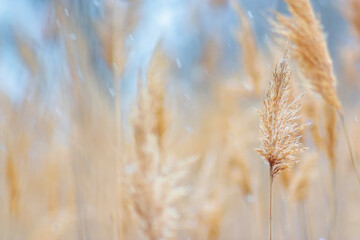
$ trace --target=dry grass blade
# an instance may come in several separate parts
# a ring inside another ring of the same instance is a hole
[[[360,38],[360,1],[358,0],[350,0],[347,14],[346,14],[348,19],[352,26],[353,31],[354,31],[359,38]]]

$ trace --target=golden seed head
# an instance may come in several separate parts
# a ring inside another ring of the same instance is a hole
[[[274,24],[278,33],[284,37],[293,44],[290,50],[291,55],[297,62],[301,72],[309,81],[309,87],[314,91],[321,95],[324,100],[341,112],[341,105],[338,99],[336,91],[336,78],[334,74],[332,61],[328,51],[327,44],[323,33],[321,24],[316,17],[309,0],[285,0],[292,15],[292,17],[288,17],[280,14],[276,14],[277,22]]]
[[[305,150],[300,143],[301,134],[305,126],[306,125],[300,122],[300,112],[301,106],[299,97],[290,103],[288,102],[290,85],[291,79],[286,58],[284,58],[282,62],[276,66],[273,73],[273,77],[269,85],[264,102],[264,109],[259,111],[260,121],[261,147],[255,150],[270,164],[271,173],[274,177],[282,171],[290,167],[296,163],[295,154],[299,153]]]

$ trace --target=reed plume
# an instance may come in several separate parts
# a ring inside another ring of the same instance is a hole
[[[133,153],[128,156],[127,162],[134,166],[134,171],[130,172],[128,180],[130,197],[132,201],[132,207],[139,223],[139,229],[141,239],[147,239],[151,240],[160,239],[176,239],[177,230],[180,213],[176,204],[186,193],[185,188],[179,183],[186,177],[188,167],[197,157],[190,157],[178,161],[164,149],[166,137],[168,131],[167,118],[167,110],[164,105],[165,91],[165,81],[161,80],[155,73],[158,66],[151,66],[149,72],[146,86],[142,86],[139,81],[137,103],[133,110],[132,125],[134,138],[133,149]],[[163,66],[164,63],[156,52],[153,64]]]
[[[148,239],[150,240],[163,238],[161,224],[160,224],[163,207],[161,203],[156,197],[157,193],[155,192],[156,182],[160,177],[159,169],[160,159],[160,151],[157,139],[158,136],[153,133],[154,126],[153,121],[154,113],[154,109],[151,104],[152,97],[147,88],[139,87],[137,101],[137,105],[134,109],[132,123],[134,138],[134,154],[129,156],[128,163],[133,162],[135,167],[134,173],[130,173],[129,180],[131,187],[129,191],[132,202],[132,206],[140,224],[140,235],[142,239]]]
[[[336,150],[335,152],[336,146],[337,133],[336,128],[337,122],[337,118],[336,111],[330,106],[326,105],[324,107],[324,111],[325,117],[324,119],[325,133],[327,137],[326,146],[326,150],[327,156],[330,162],[331,169],[334,170],[336,165]]]
[[[155,192],[156,190],[157,180],[161,179],[158,172],[160,160],[160,150],[157,142],[157,138],[151,132],[151,121],[150,114],[152,110],[147,97],[149,97],[144,90],[145,89],[139,88],[138,105],[134,112],[134,118],[132,122],[135,140],[134,145],[135,154],[129,156],[128,163],[134,163],[135,171],[130,173],[129,179],[130,189],[129,191],[132,202],[132,206],[139,223],[140,235],[142,239],[148,239],[150,240],[162,238],[162,229],[159,221],[162,221],[162,216],[163,207],[157,196],[159,192]]]
[[[281,179],[281,183],[284,189],[285,190],[287,191],[289,189],[290,185],[292,179],[294,174],[292,169],[291,169],[287,171],[282,171],[284,172],[280,175]]]
[[[348,19],[352,26],[352,28],[354,32],[360,40],[360,1],[358,0],[350,0],[349,3],[347,14],[346,14]]]
[[[230,160],[229,163],[229,167],[232,171],[231,178],[242,192],[244,196],[247,196],[251,194],[253,190],[252,191],[250,172],[249,167],[246,162],[245,159],[244,160],[242,156],[235,157],[237,156],[233,156]]]
[[[300,101],[300,97],[296,98],[292,103],[288,102],[291,78],[287,63],[286,54],[280,64],[276,66],[265,97],[264,104],[264,110],[259,111],[260,121],[261,147],[256,149],[259,155],[267,161],[270,167],[270,239],[272,239],[272,183],[274,178],[282,171],[290,168],[297,162],[295,156],[297,154],[305,150],[300,143],[301,134],[305,127],[305,124],[299,123],[301,106]]]
[[[268,88],[264,102],[265,109],[263,111],[259,111],[260,121],[261,144],[260,148],[256,149],[260,156],[262,156],[269,164],[272,177],[275,177],[282,171],[289,168],[296,163],[294,155],[305,150],[301,145],[299,141],[301,137],[301,133],[305,126],[305,125],[298,122],[300,116],[299,112],[301,108],[300,98],[295,99],[292,103],[288,104],[287,100],[289,96],[289,91],[291,78],[289,73],[287,60],[283,58],[283,61],[276,67],[273,73],[273,77]]]
[[[309,191],[311,176],[311,172],[313,171],[315,162],[317,160],[318,156],[319,155],[313,153],[311,154],[306,156],[302,162],[299,166],[300,167],[297,171],[294,177],[290,187],[291,191],[291,196],[292,200],[296,202],[299,201],[305,201]]]
[[[310,131],[315,144],[318,149],[320,150],[322,149],[324,145],[324,141],[320,131],[319,116],[319,107],[312,94],[308,94],[304,106],[304,111],[306,116],[311,120]]]
[[[259,95],[261,91],[261,80],[262,78],[261,73],[261,69],[259,55],[260,55],[257,47],[256,42],[255,36],[251,24],[250,19],[246,15],[238,2],[234,0],[231,0],[230,3],[233,8],[236,12],[240,20],[242,28],[241,31],[236,32],[236,39],[238,40],[239,44],[242,48],[242,55],[244,67],[246,72],[249,76],[253,84],[254,92]]]
[[[203,206],[199,215],[199,221],[202,225],[207,226],[207,230],[205,233],[199,234],[201,236],[196,236],[197,239],[205,239],[214,240],[219,239],[220,235],[222,221],[224,220],[225,208],[225,204],[224,199],[219,198],[219,193],[215,192],[208,196],[207,199],[203,205]]]
[[[330,162],[331,176],[331,180],[330,203],[330,221],[331,223],[329,229],[329,233],[330,239],[334,239],[335,230],[336,226],[335,224],[336,220],[336,204],[337,200],[336,191],[336,153],[337,131],[336,127],[337,123],[337,114],[334,108],[325,103],[324,107],[324,113],[325,117],[324,119],[324,123],[326,138],[326,151],[327,157]]]
[[[9,198],[10,212],[13,214],[17,215],[19,210],[19,197],[20,193],[19,184],[18,173],[14,160],[13,154],[14,153],[10,152],[7,157],[6,166],[6,177],[7,183],[9,187]]]
[[[288,17],[280,14],[276,14],[276,18],[278,22],[274,24],[278,33],[286,38],[293,44],[290,50],[291,55],[297,62],[302,73],[309,81],[309,85],[312,89],[323,97],[325,101],[341,112],[341,105],[338,99],[336,91],[336,78],[334,74],[332,61],[328,51],[327,44],[324,37],[321,24],[316,17],[309,0],[285,0],[293,17]]]
[[[276,14],[277,22],[273,23],[277,32],[292,43],[290,50],[291,55],[297,62],[301,72],[308,79],[309,86],[312,90],[321,95],[324,100],[330,105],[336,109],[341,119],[341,123],[343,127],[350,155],[354,168],[356,171],[359,183],[360,183],[360,172],[353,155],[343,113],[342,107],[337,95],[336,88],[336,84],[337,80],[333,70],[333,65],[332,60],[328,51],[327,43],[325,39],[320,21],[317,19],[311,4],[309,0],[285,0],[292,17],[288,17],[280,14]]]
[[[156,137],[161,151],[165,150],[163,145],[165,140],[165,135],[167,127],[167,122],[168,118],[166,109],[165,108],[165,95],[167,82],[165,77],[168,67],[168,59],[164,55],[161,49],[157,48],[154,54],[153,59],[150,64],[149,69],[147,76],[148,82],[147,89],[150,103],[152,110],[151,114],[153,118],[154,123],[151,130]]]

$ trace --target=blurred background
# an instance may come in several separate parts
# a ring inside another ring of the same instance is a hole
[[[289,44],[276,35],[270,22],[275,11],[289,15],[285,1],[279,0],[190,0],[0,0],[0,239],[161,239],[146,235],[150,219],[160,216],[153,228],[165,232],[163,239],[266,239],[268,232],[268,168],[254,150],[259,144],[259,121],[255,109],[261,109],[265,91],[275,65],[281,59],[282,53]],[[304,145],[310,149],[300,159],[312,164],[280,177],[274,187],[274,239],[360,239],[360,198],[359,185],[349,159],[343,135],[339,130],[336,147],[336,182],[332,177],[326,153],[316,142],[316,130],[325,139],[326,132],[321,115],[317,119],[308,112],[319,113],[323,111],[320,96],[307,93],[304,99],[304,121],[310,125],[304,134]],[[343,104],[354,150],[358,160],[359,112],[359,67],[360,23],[360,4],[357,0],[313,0],[313,7],[322,24],[338,81],[338,95]],[[184,171],[189,175],[175,184],[184,186],[182,200],[177,204],[162,200],[175,194],[172,175],[158,172],[150,186],[154,192],[159,191],[151,205],[136,180],[132,178],[147,158],[156,165],[155,157],[170,159],[163,167],[167,170],[178,165],[179,159],[196,158]],[[294,62],[291,66],[294,80],[293,96],[307,90]],[[149,145],[142,146],[140,135],[146,132],[158,141],[157,145],[147,138]],[[174,211],[146,214],[144,210],[154,208],[164,206]],[[149,129],[158,123],[155,138]]]
[[[36,82],[41,85],[43,97],[54,99],[59,82],[70,81],[72,71],[76,72],[77,77],[83,78],[83,64],[94,72],[94,76],[105,89],[114,89],[113,80],[121,80],[121,84],[125,108],[134,97],[138,76],[143,77],[156,46],[161,45],[168,59],[178,65],[171,77],[178,80],[185,87],[191,88],[202,79],[209,79],[208,75],[219,74],[225,79],[241,69],[241,50],[233,34],[241,26],[236,13],[227,1],[216,0],[212,1],[110,1],[44,1],[38,0],[30,1],[22,0],[18,1],[2,0],[0,9],[1,47],[0,69],[3,80],[0,86],[2,92],[10,97],[13,102],[20,102],[25,96],[25,89]],[[313,5],[323,24],[331,53],[335,62],[335,68],[339,71],[338,63],[339,47],[354,40],[349,36],[349,27],[342,12],[345,8],[344,1],[336,0],[313,1]],[[272,31],[267,20],[272,11],[286,12],[286,4],[281,0],[245,1],[240,2],[252,23],[259,47],[264,51],[268,51],[268,45],[272,38]],[[207,52],[208,48],[216,48],[218,55],[214,61],[215,69],[209,69],[199,66]],[[86,63],[83,57],[83,48],[88,48]],[[68,52],[71,47],[74,51]]]

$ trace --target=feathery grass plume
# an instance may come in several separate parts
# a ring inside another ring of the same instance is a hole
[[[140,232],[139,232],[141,239],[148,239],[152,240],[159,239],[176,239],[176,234],[178,225],[179,213],[176,204],[184,195],[187,192],[179,184],[186,175],[187,171],[187,165],[193,162],[193,158],[186,159],[182,161],[176,161],[170,157],[160,160],[161,151],[160,151],[157,138],[151,134],[146,136],[144,145],[134,147],[143,149],[142,153],[144,158],[135,157],[131,160],[135,163],[135,172],[130,174],[130,189],[133,208],[139,222]]]
[[[221,225],[224,219],[225,213],[225,202],[222,196],[219,192],[219,188],[210,193],[210,195],[205,197],[197,217],[198,217],[199,225],[203,227],[198,229],[197,230],[196,236],[193,237],[196,239],[205,239],[214,240],[219,239],[221,229]]]
[[[345,14],[351,24],[353,30],[359,39],[360,37],[360,1],[358,0],[350,0],[348,4],[350,4],[349,5]]]
[[[290,187],[291,191],[291,199],[296,202],[297,201],[304,201],[306,198],[308,194],[309,190],[311,173],[314,167],[315,161],[319,155],[315,154],[310,154],[305,157],[301,164],[299,164],[299,169],[297,170],[292,182],[291,183]]]
[[[242,192],[244,196],[249,196],[252,192],[251,182],[250,173],[249,167],[245,160],[240,156],[233,156],[229,161],[229,166],[230,176],[231,178],[239,188]]]
[[[319,113],[318,115],[319,109],[318,102],[316,101],[315,100],[311,93],[309,93],[306,98],[304,106],[305,114],[311,121],[310,127],[310,131],[315,144],[320,151],[323,147],[324,143],[323,137],[321,136],[319,124]]]
[[[154,182],[156,179],[156,171],[159,161],[159,152],[158,145],[153,143],[155,137],[151,134],[152,122],[150,117],[151,109],[148,92],[140,84],[138,87],[137,104],[132,113],[133,115],[132,124],[134,139],[135,154],[127,161],[135,163],[135,172],[130,175],[129,181],[131,189],[130,189],[134,210],[140,222],[140,234],[142,239],[157,239],[159,235],[158,231],[155,229],[154,224],[158,206],[156,204],[158,203],[153,199],[154,193]],[[148,147],[151,142],[152,148]]]
[[[292,169],[288,169],[290,170],[283,171],[281,175],[280,174],[281,180],[282,185],[286,191],[289,189],[290,185],[292,179],[294,174],[293,173]]]
[[[222,160],[221,163],[224,163],[223,168],[220,167],[219,171],[223,170],[224,177],[227,178],[239,188],[246,198],[252,191],[250,171],[244,152],[245,147],[241,137],[245,134],[241,123],[240,112],[237,105],[239,98],[238,92],[234,91],[230,87],[219,84],[214,87],[217,105],[213,107],[216,122],[217,121],[215,126],[211,126],[213,130],[217,128],[218,134],[214,137],[220,140]],[[214,132],[216,131],[212,130],[210,131]]]
[[[176,205],[179,200],[183,197],[186,192],[184,188],[178,185],[186,175],[187,163],[191,163],[192,159],[181,161],[175,161],[169,157],[161,165],[160,171],[156,170],[155,162],[159,162],[159,150],[156,146],[156,139],[152,138],[149,143],[147,150],[152,158],[144,159],[135,159],[136,168],[130,179],[131,189],[132,205],[139,224],[139,232],[141,239],[148,239],[152,240],[159,239],[176,239],[178,224],[180,213]],[[137,168],[139,161],[149,161],[150,171],[144,172]]]
[[[15,165],[14,161],[13,152],[15,150],[10,150],[8,154],[7,153],[6,170],[6,178],[9,189],[9,200],[10,212],[16,216],[19,212],[19,199],[20,195],[19,182],[19,178],[17,168]]]
[[[358,70],[357,66],[360,60],[360,48],[359,44],[355,43],[348,46],[340,47],[339,51],[341,71],[342,80],[343,78],[349,86],[358,86],[358,79],[357,77],[359,73],[359,68]]]
[[[333,70],[332,60],[328,51],[327,43],[325,40],[320,21],[316,17],[313,9],[309,0],[285,0],[293,17],[288,17],[280,14],[276,14],[277,22],[273,23],[275,26],[278,33],[290,41],[293,45],[291,49],[291,55],[297,62],[302,73],[309,81],[309,87],[322,96],[325,101],[336,109],[341,119],[341,123],[343,128],[351,160],[360,184],[360,170],[358,169],[358,165],[354,158],[345,120],[341,104],[338,99],[336,91],[336,84],[337,80]]]
[[[148,82],[144,88],[139,81],[137,100],[137,104],[133,110],[132,123],[134,138],[134,152],[129,162],[134,165],[134,172],[129,174],[129,185],[132,202],[132,206],[139,223],[139,232],[141,239],[176,239],[179,215],[180,214],[176,204],[181,197],[185,194],[185,189],[179,184],[187,174],[188,166],[195,160],[195,156],[178,162],[163,149],[165,137],[168,129],[166,122],[166,117],[167,113],[164,107],[165,88],[163,80],[156,80],[156,76],[149,70]],[[163,67],[162,63],[159,67]]]
[[[354,85],[358,84],[357,78],[358,72],[358,68],[357,66],[360,60],[360,47],[358,43],[360,42],[360,0],[348,0],[346,6],[341,9],[344,15],[348,21],[351,27],[351,32],[355,37],[357,41],[353,44],[347,45],[340,48],[339,54],[341,59],[340,63],[343,70],[341,74],[343,79],[349,84]]]
[[[166,79],[166,75],[168,67],[168,62],[165,56],[163,51],[158,47],[155,51],[153,58],[150,64],[148,73],[147,74],[147,90],[150,97],[150,103],[153,109],[152,114],[153,114],[154,124],[151,131],[153,132],[154,136],[157,136],[157,140],[161,151],[165,151],[164,144],[165,139],[165,134],[167,127],[167,122],[168,118],[166,109],[165,108],[165,98],[166,86],[167,82]]]
[[[324,122],[326,138],[326,150],[327,156],[330,162],[331,169],[334,170],[336,165],[336,145],[337,133],[336,129],[337,121],[337,115],[336,110],[326,104],[324,106],[324,116],[325,114]]]
[[[157,49],[155,53],[149,70],[147,76],[148,81],[145,87],[144,87],[139,79],[138,83],[137,106],[133,113],[134,115],[132,123],[134,131],[135,142],[137,146],[144,146],[146,143],[148,134],[154,136],[157,140],[161,152],[164,150],[163,145],[167,124],[167,116],[164,104],[165,94],[165,81],[161,79],[163,76],[159,74],[161,68],[166,68],[166,62],[161,51]],[[138,158],[144,158],[144,147],[138,148],[137,155]]]
[[[148,146],[149,138],[151,136],[151,119],[149,113],[151,110],[148,92],[142,86],[139,81],[137,100],[137,104],[132,113],[132,124],[134,139],[134,154],[129,156],[128,163],[134,163],[135,171],[134,173],[130,173],[129,180],[130,193],[134,210],[134,211],[140,222],[140,234],[142,239],[156,239],[158,234],[154,228],[153,223],[155,215],[150,210],[154,211],[158,207],[153,205],[157,203],[152,198],[154,193],[153,188],[153,181],[156,179],[153,172],[157,167],[153,166],[159,162],[155,162],[158,158],[158,146],[151,150]],[[154,156],[150,156],[153,152]]]
[[[261,147],[256,149],[259,155],[267,161],[270,167],[270,236],[270,240],[272,239],[272,183],[274,178],[282,171],[291,168],[296,162],[295,155],[305,150],[302,146],[300,142],[301,135],[305,127],[305,124],[299,123],[301,106],[300,101],[300,97],[296,98],[292,103],[288,102],[291,78],[285,53],[283,58],[280,64],[276,66],[264,100],[264,111],[259,111],[260,123]]]
[[[22,120],[28,116],[34,117],[34,113],[30,102],[22,102],[18,109],[9,100],[7,97],[2,103],[6,111],[4,121],[5,125],[3,125],[4,129],[3,133],[5,137],[3,144],[7,150],[4,158],[6,159],[5,164],[5,177],[8,188],[8,201],[10,214],[16,217],[20,217],[22,208],[21,199],[23,195],[23,190],[21,187],[20,180],[23,176],[21,168],[21,165],[28,160],[29,151],[31,147],[31,127],[35,127],[28,121],[24,121]],[[30,92],[31,88],[28,89]]]
[[[236,32],[236,38],[241,46],[242,50],[243,63],[246,71],[252,81],[254,90],[256,94],[260,94],[261,88],[261,83],[262,75],[261,77],[262,69],[260,63],[261,61],[259,57],[259,54],[254,33],[250,21],[244,12],[237,0],[230,0],[231,5],[236,12],[240,20],[242,29]]]
[[[300,86],[299,86],[298,82],[291,81],[289,96],[300,96],[301,94],[305,95],[305,93],[304,89],[300,90]],[[306,123],[305,122],[304,111],[302,107],[301,110],[299,112],[300,117],[298,119],[298,124]],[[301,130],[300,135],[302,136],[299,140],[300,144],[303,145],[305,140],[304,135],[305,137],[305,128]],[[291,99],[288,99],[288,104],[291,104],[293,100],[293,98],[289,98]],[[302,90],[302,94],[301,92]]]
[[[209,231],[207,237],[207,239],[212,240],[218,239],[220,234],[221,227],[221,223],[224,217],[224,212],[223,207],[224,209],[223,203],[214,202],[210,202],[206,207],[205,211],[207,211],[206,220],[207,226],[209,227]]]
[[[336,78],[334,74],[332,61],[328,51],[327,44],[324,37],[321,24],[316,17],[309,0],[285,0],[293,17],[288,17],[280,14],[276,14],[277,23],[272,23],[276,26],[276,31],[290,41],[293,45],[290,49],[291,56],[296,60],[303,75],[309,80],[309,84],[312,89],[323,97],[325,101],[341,112],[341,105],[338,99],[336,91]]]
[[[300,116],[299,112],[301,108],[300,97],[294,100],[292,103],[288,104],[289,91],[291,78],[288,66],[287,59],[284,58],[280,64],[276,67],[269,85],[264,102],[265,109],[263,111],[259,111],[260,121],[261,147],[256,149],[260,156],[262,156],[269,164],[272,177],[276,177],[280,172],[291,167],[296,163],[294,155],[306,150],[301,145],[299,141],[301,137],[301,133],[306,125],[298,122]]]
[[[324,104],[324,122],[326,138],[326,151],[327,157],[330,162],[331,176],[331,181],[330,204],[330,221],[331,223],[329,229],[329,235],[332,240],[334,237],[336,226],[335,224],[336,220],[336,204],[337,200],[336,191],[336,149],[337,131],[336,127],[337,123],[337,114],[335,109],[327,104]]]

